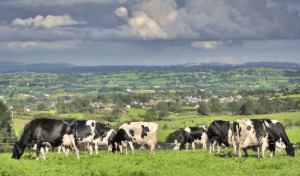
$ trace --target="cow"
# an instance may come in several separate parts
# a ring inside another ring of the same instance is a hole
[[[102,140],[107,131],[111,130],[112,129],[108,128],[106,124],[101,123],[94,120],[77,120],[77,129],[78,139],[78,143],[84,143],[86,148],[90,151],[90,154],[92,154],[93,150],[93,146],[92,144]],[[95,146],[96,150],[96,154],[98,154],[98,145]]]
[[[236,143],[234,139],[234,135],[233,122],[220,120],[216,120],[211,123],[207,131],[207,135],[209,140],[210,147],[209,148],[209,153],[211,153],[211,150],[215,151],[215,144],[217,144],[218,154],[220,151],[221,145],[225,145],[226,148],[225,148],[224,152],[227,152],[229,146],[232,145],[234,149],[234,153],[236,153]]]
[[[126,147],[126,154],[128,154],[128,150],[127,149],[129,143],[133,155],[134,153],[133,143],[142,144],[146,144],[151,147],[150,151],[150,155],[153,154],[154,156],[155,152],[155,145],[157,145],[157,136],[158,124],[153,122],[144,122],[140,121],[142,122],[136,122],[126,123],[120,126],[114,138],[110,139],[109,144],[109,151],[115,152],[116,150],[116,146],[120,146],[121,145],[125,147]],[[122,152],[122,147],[120,147],[120,151]]]
[[[264,153],[269,146],[270,154],[271,158],[275,153],[277,146],[281,146],[280,145],[282,141],[284,143],[287,154],[291,156],[295,156],[293,144],[291,144],[289,140],[281,123],[276,120],[262,119],[239,119],[234,122],[234,127],[235,139],[237,143],[238,147],[238,156],[241,157],[241,150],[250,146],[257,146],[258,154],[258,158],[260,158],[260,151],[262,151],[262,157],[265,158]],[[244,149],[245,154],[247,154]]]
[[[26,147],[31,148],[37,143],[36,152],[37,155],[36,160],[39,160],[39,156],[42,146],[44,142],[48,142],[52,146],[71,145],[75,148],[77,155],[77,159],[80,159],[77,140],[76,131],[76,119],[71,118],[67,119],[55,119],[42,118],[38,119],[35,119],[26,124],[24,128],[24,131],[19,141],[15,143],[12,158],[15,159],[20,159],[23,154]],[[44,155],[42,159],[46,159]]]
[[[96,154],[98,154],[98,145],[105,145],[109,146],[108,145],[109,140],[114,138],[116,134],[116,131],[115,130],[108,127],[105,127],[105,133],[101,136],[100,136],[93,141],[93,143],[95,147]]]
[[[201,125],[203,126],[193,127],[186,127],[183,132],[183,135],[180,142],[178,143],[176,143],[175,148],[174,146],[173,150],[182,150],[184,145],[186,145],[186,151],[188,151],[188,147],[189,143],[192,143],[192,147],[195,152],[195,145],[194,143],[198,144],[202,144],[203,146],[203,150],[207,149],[206,143],[207,139],[207,126],[205,125]]]

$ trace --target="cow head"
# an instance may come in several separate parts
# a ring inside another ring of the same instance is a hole
[[[294,157],[295,156],[294,149],[294,144],[293,143],[291,144],[286,146],[286,151],[289,156]]]
[[[111,152],[115,153],[116,149],[116,145],[114,141],[110,138],[108,141],[107,145],[108,147],[108,151]]]
[[[16,142],[14,146],[13,152],[12,159],[20,159],[24,152],[24,147],[21,147],[19,144],[19,142]]]

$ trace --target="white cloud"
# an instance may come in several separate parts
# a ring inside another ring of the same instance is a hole
[[[133,13],[133,17],[129,20],[128,24],[134,34],[144,39],[167,39],[168,37],[167,30],[168,32],[168,27],[174,22],[177,17],[177,10],[175,10],[173,6],[177,4],[172,0],[150,0],[152,1],[143,3],[140,10]]]
[[[57,50],[64,49],[77,48],[77,44],[81,42],[79,41],[60,41],[50,42],[32,41],[21,42],[19,41],[13,41],[11,42],[0,42],[0,48],[2,49],[6,49],[15,51],[27,49],[33,49],[37,48],[51,50]]]
[[[192,48],[196,48],[207,49],[213,49],[217,47],[218,45],[222,45],[224,43],[220,41],[204,41],[200,42],[198,41],[196,42],[192,42],[191,45]]]
[[[67,15],[59,16],[55,16],[49,15],[44,18],[44,17],[39,15],[34,18],[30,18],[23,20],[19,18],[15,19],[12,23],[12,24],[17,25],[29,27],[31,26],[40,27],[50,28],[53,27],[70,25],[79,24],[83,24],[87,23],[83,21],[81,22],[80,22],[73,20],[70,16],[66,14]]]
[[[134,17],[129,20],[129,25],[131,28],[133,33],[143,38],[144,39],[166,38],[167,38],[167,33],[162,29],[158,25],[154,20],[148,17],[146,13],[139,11],[141,12],[138,12],[134,13]]]
[[[119,17],[127,20],[128,18],[128,12],[126,8],[122,7],[118,8],[114,11],[115,15]]]

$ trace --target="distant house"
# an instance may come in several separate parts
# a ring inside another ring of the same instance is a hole
[[[126,105],[126,108],[131,108],[131,106],[130,105]]]
[[[160,86],[154,86],[154,88],[160,88]]]
[[[199,105],[194,106],[195,109],[198,109],[199,107]]]
[[[0,98],[3,99],[6,97],[4,95],[0,95]]]

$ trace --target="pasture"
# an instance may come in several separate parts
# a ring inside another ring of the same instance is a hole
[[[292,157],[286,156],[286,151],[277,152],[275,157],[270,158],[267,152],[266,159],[257,159],[257,152],[249,151],[250,157],[237,157],[231,148],[227,153],[217,153],[209,154],[207,150],[185,151],[157,149],[155,155],[149,156],[149,150],[135,150],[136,155],[132,155],[130,150],[129,155],[117,152],[114,154],[102,149],[97,156],[95,152],[91,155],[80,152],[81,156],[80,160],[76,160],[76,156],[71,153],[66,158],[62,152],[61,154],[55,153],[54,154],[48,153],[45,160],[41,159],[38,161],[35,160],[35,153],[25,153],[20,160],[11,159],[12,155],[11,153],[0,154],[0,175],[168,175],[172,176],[177,175],[292,175],[294,176],[299,175],[300,171],[299,162],[300,164],[300,150],[296,151],[296,156]]]

